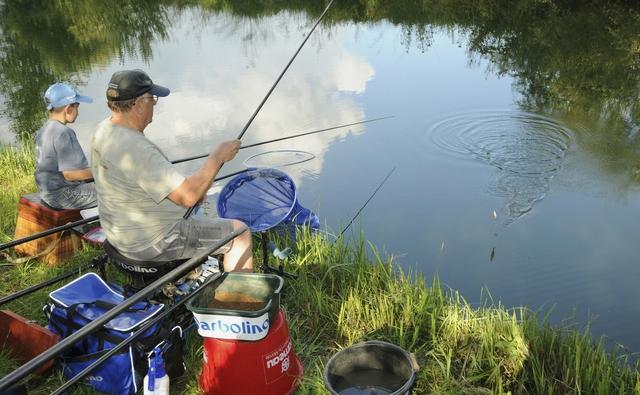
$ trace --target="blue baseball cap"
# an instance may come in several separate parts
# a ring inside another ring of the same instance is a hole
[[[47,105],[47,110],[51,110],[55,108],[63,107],[70,104],[79,103],[92,103],[93,99],[87,96],[79,95],[77,91],[69,85],[62,83],[53,83],[47,90],[44,95],[44,98]]]

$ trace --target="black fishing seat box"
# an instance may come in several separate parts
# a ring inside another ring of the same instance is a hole
[[[37,193],[23,195],[18,202],[18,213],[14,238],[19,239],[56,227],[64,225],[81,219],[80,210],[75,209],[69,210],[62,210],[49,207],[42,201]],[[20,255],[37,257],[43,262],[49,265],[54,265],[64,261],[74,255],[75,251],[81,248],[81,239],[74,231],[67,230],[15,246],[14,251]]]
[[[184,259],[169,261],[141,261],[129,258],[120,253],[114,246],[110,244],[108,240],[105,240],[102,245],[109,260],[112,263],[120,270],[130,275],[134,281],[131,285],[135,288],[142,288],[146,285],[162,276],[188,260]]]

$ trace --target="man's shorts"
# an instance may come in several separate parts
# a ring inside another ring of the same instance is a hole
[[[97,194],[94,182],[89,182],[85,183],[81,183],[53,192],[42,192],[40,195],[44,202],[51,207],[59,209],[84,209],[98,206],[97,205]]]
[[[158,243],[139,252],[125,254],[129,257],[141,261],[171,261],[181,259],[188,259],[210,248],[219,241],[233,232],[233,223],[231,220],[219,218],[212,219],[206,218],[192,218],[186,219],[181,219]],[[233,242],[232,240],[214,252],[214,254],[224,254],[230,250]]]

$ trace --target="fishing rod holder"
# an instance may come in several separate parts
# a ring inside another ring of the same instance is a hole
[[[297,279],[297,275],[293,273],[285,271],[283,263],[280,263],[277,268],[269,265],[269,261],[271,253],[272,253],[269,248],[269,239],[268,232],[260,232],[261,245],[263,257],[263,261],[261,267],[262,271],[267,274],[271,273],[294,280]]]

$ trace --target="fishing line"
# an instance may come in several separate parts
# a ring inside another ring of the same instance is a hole
[[[242,145],[240,148],[241,150],[258,146],[299,137],[315,134],[338,129],[381,120],[393,118],[393,116],[386,116],[372,119],[355,122],[312,131],[306,132],[284,137],[269,140],[257,143],[246,145]],[[188,161],[205,158],[209,156],[209,154],[205,154],[201,155],[175,160],[171,162],[174,164],[176,164]]]
[[[305,151],[295,150],[273,150],[256,154],[245,159],[243,163],[246,166],[250,168],[263,168],[267,167],[274,168],[284,167],[302,163],[309,161],[315,158],[314,154]]]
[[[343,235],[353,222],[359,215],[366,206],[373,198],[382,187],[390,176],[395,171],[396,167],[395,165],[378,186],[372,194],[367,200],[360,208],[347,225],[341,232],[339,235],[339,237]]]

